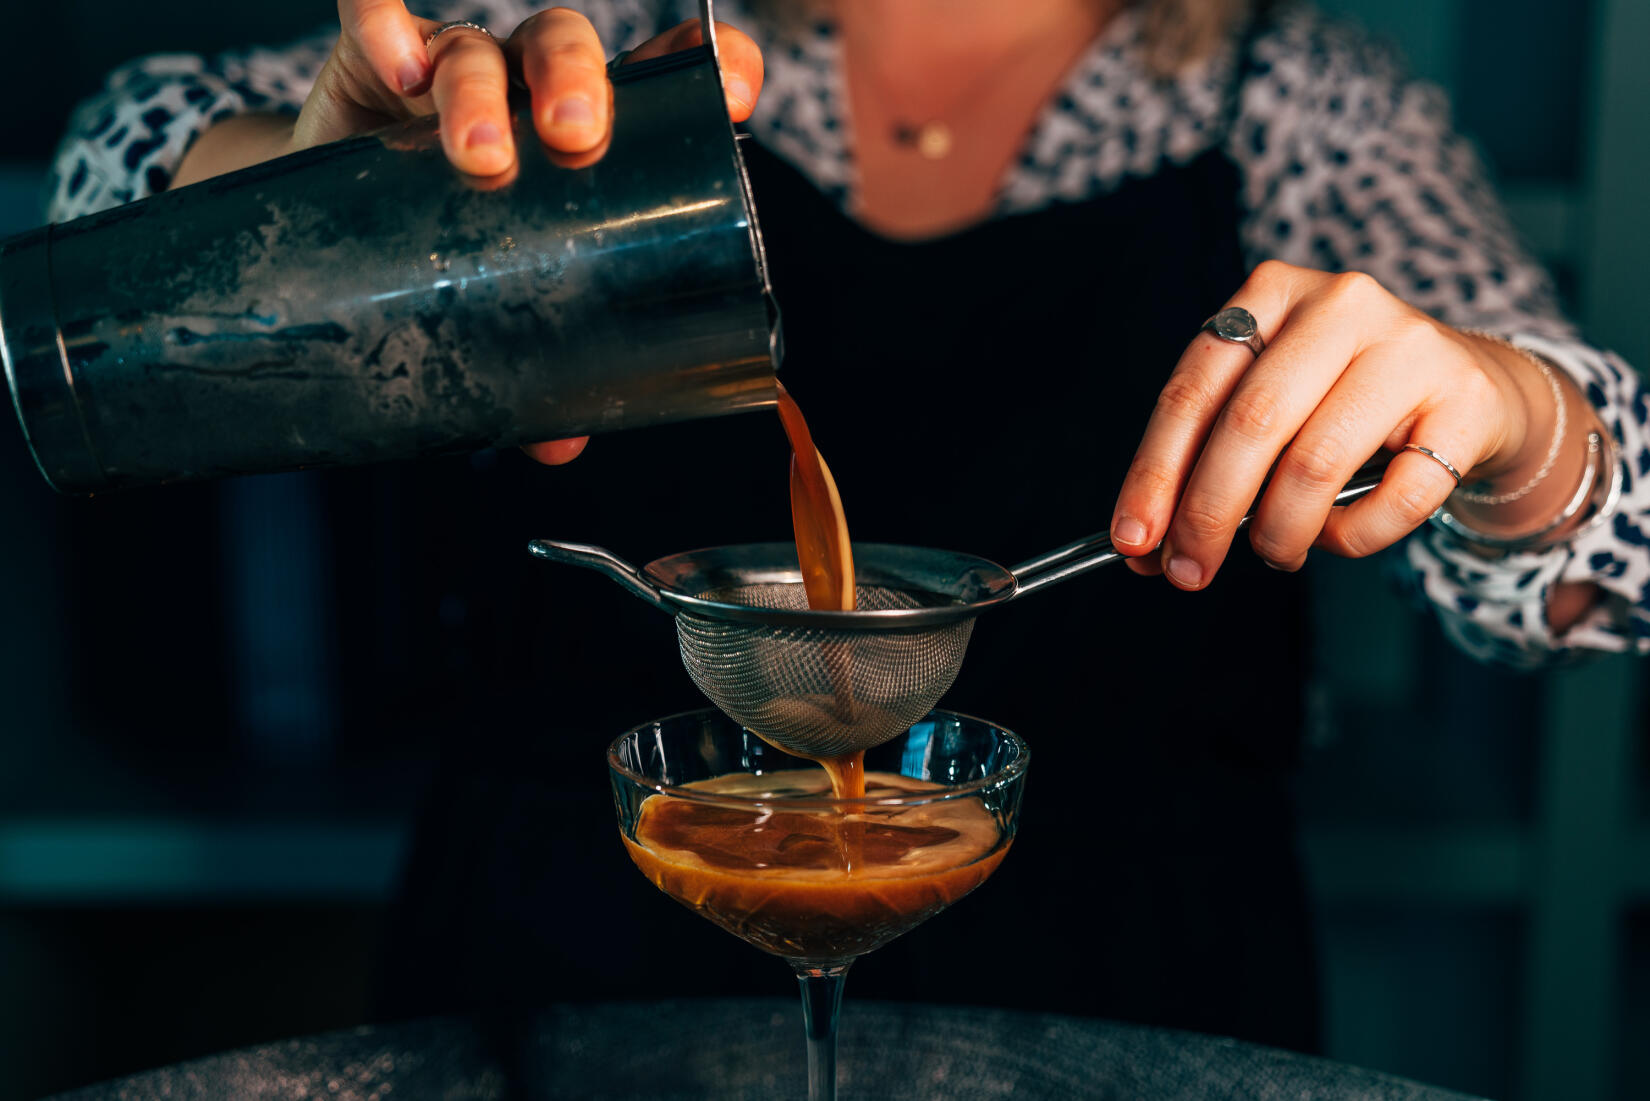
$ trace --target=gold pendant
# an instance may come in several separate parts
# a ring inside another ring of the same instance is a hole
[[[945,158],[952,149],[953,137],[950,128],[940,121],[932,121],[923,124],[918,128],[915,143],[918,152],[925,158],[931,160],[939,160]]]

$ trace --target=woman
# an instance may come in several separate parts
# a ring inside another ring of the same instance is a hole
[[[1023,837],[993,884],[856,972],[856,992],[1099,1012],[1309,1048],[1316,1042],[1309,932],[1293,861],[1290,774],[1300,727],[1299,674],[1308,650],[1296,572],[1312,547],[1365,556],[1406,538],[1448,499],[1457,527],[1411,537],[1408,560],[1454,636],[1476,654],[1527,665],[1576,647],[1645,650],[1648,638],[1644,397],[1630,368],[1580,342],[1554,310],[1544,276],[1519,254],[1472,161],[1428,91],[1401,83],[1389,59],[1304,9],[1251,11],[1234,2],[1158,0],[839,0],[809,18],[767,5],[719,9],[727,106],[758,140],[749,164],[788,332],[786,375],[832,462],[858,539],[954,546],[1010,563],[1107,523],[1136,573],[1166,575],[1168,586],[1093,580],[983,624],[948,704],[1026,732],[1040,752]],[[497,630],[518,642],[477,687],[492,708],[487,737],[426,824],[423,869],[411,878],[403,959],[458,957],[427,983],[488,999],[773,988],[774,976],[722,934],[671,919],[612,851],[583,855],[609,828],[599,786],[497,764],[585,754],[624,725],[693,703],[652,614],[587,579],[543,574],[492,588]],[[399,0],[340,0],[343,30],[284,51],[138,63],[81,112],[59,162],[55,215],[65,217],[435,109],[454,165],[487,176],[530,154],[513,146],[506,95],[512,72],[527,85],[538,138],[563,154],[598,156],[610,121],[606,55],[653,56],[698,41],[690,10],[632,0],[535,13],[500,0],[426,13],[514,32],[499,45],[481,29],[410,16]],[[603,439],[600,453],[561,473],[530,533],[590,538],[644,558],[691,546],[777,537],[785,516],[774,426],[747,419]],[[1332,509],[1334,491],[1381,448],[1396,453],[1381,489],[1352,507]],[[1242,515],[1270,477],[1248,536],[1256,554],[1227,556]],[[524,491],[514,485],[473,509],[513,515]],[[533,449],[551,464],[576,456],[582,440]],[[570,904],[535,869],[585,887]]]

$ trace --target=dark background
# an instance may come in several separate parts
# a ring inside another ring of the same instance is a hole
[[[383,513],[423,518],[431,538],[463,538],[462,501],[398,498],[389,480],[369,470],[341,476],[324,492],[300,475],[86,501],[56,498],[33,471],[12,418],[0,416],[0,1067],[0,1101],[25,1098],[217,1049],[370,1020],[383,923],[413,815],[471,662],[488,659],[486,613],[423,577],[410,603],[399,588],[417,555],[383,543]],[[1493,1096],[1596,1098],[1650,1094],[1650,1058],[1636,1040],[1650,1024],[1650,868],[1637,666],[1617,661],[1554,677],[1518,678],[1480,669],[1454,655],[1425,621],[1389,598],[1377,563],[1313,562],[1325,641],[1312,694],[1316,726],[1303,780],[1305,851],[1321,923],[1330,1055]],[[1461,128],[1481,141],[1520,227],[1593,333],[1643,366],[1650,349],[1641,313],[1623,307],[1620,286],[1644,283],[1638,258],[1621,259],[1634,212],[1623,200],[1650,169],[1645,140],[1623,120],[1645,101],[1644,79],[1620,44],[1648,40],[1629,0],[1554,5],[1531,0],[1345,0],[1331,5],[1398,39],[1418,72],[1452,92]],[[264,8],[185,1],[143,6],[72,0],[28,13],[28,37],[0,73],[9,114],[0,155],[0,229],[10,233],[41,221],[41,173],[69,109],[118,61],[146,52],[278,41],[333,19],[333,5],[308,1]],[[521,478],[519,456],[486,454],[447,462],[466,476]]]

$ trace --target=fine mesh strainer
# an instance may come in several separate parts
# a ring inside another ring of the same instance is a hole
[[[675,616],[682,660],[691,678],[712,702],[736,721],[784,749],[810,757],[830,756],[879,745],[911,726],[932,708],[956,678],[977,614],[1026,590],[1013,573],[984,559],[937,550],[878,544],[855,544],[856,611],[810,611],[793,543],[733,545],[689,552],[654,561],[640,570],[600,547],[541,540],[529,544],[534,556],[592,567]]]
[[[536,557],[594,568],[675,617],[683,663],[694,682],[726,715],[787,751],[816,758],[872,748],[910,727],[934,706],[956,678],[976,617],[986,610],[1122,558],[1102,532],[1007,569],[986,559],[954,552],[898,545],[854,543],[857,608],[851,611],[809,610],[793,543],[733,545],[692,551],[656,560],[640,570],[601,547],[536,539],[528,547]],[[1384,462],[1364,469],[1335,499],[1347,504],[1378,486]]]

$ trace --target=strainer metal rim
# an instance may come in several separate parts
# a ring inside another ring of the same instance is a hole
[[[1015,598],[1019,585],[1014,573],[996,563],[971,554],[895,544],[855,543],[856,566],[861,569],[860,583],[935,596],[944,595],[935,585],[922,585],[910,578],[887,579],[875,568],[883,557],[895,559],[916,553],[928,558],[943,559],[957,567],[957,576],[971,575],[986,594],[971,600],[902,609],[851,610],[780,609],[708,599],[685,592],[679,587],[683,565],[734,552],[751,553],[767,561],[783,560],[786,552],[794,562],[794,543],[757,543],[701,548],[667,556],[645,565],[640,573],[655,586],[662,603],[672,610],[714,620],[809,629],[889,632],[930,629],[972,619],[992,607]],[[746,572],[728,584],[801,584],[801,569],[791,566]]]
[[[920,798],[909,796],[849,799],[830,797],[786,797],[770,799],[753,799],[696,791],[683,785],[666,783],[649,778],[626,766],[617,756],[617,747],[629,737],[648,728],[679,719],[702,716],[721,719],[761,740],[761,735],[730,718],[719,709],[712,707],[685,711],[640,723],[626,730],[609,744],[606,754],[607,767],[629,781],[656,794],[707,805],[737,808],[783,806],[788,809],[826,809],[847,807],[912,806],[946,802],[1007,786],[1026,772],[1031,756],[1030,746],[1020,735],[998,723],[960,712],[933,708],[913,725],[938,718],[961,719],[990,727],[1007,735],[1017,750],[1014,761],[988,776],[946,788]],[[765,744],[802,762],[810,760],[763,739]]]

